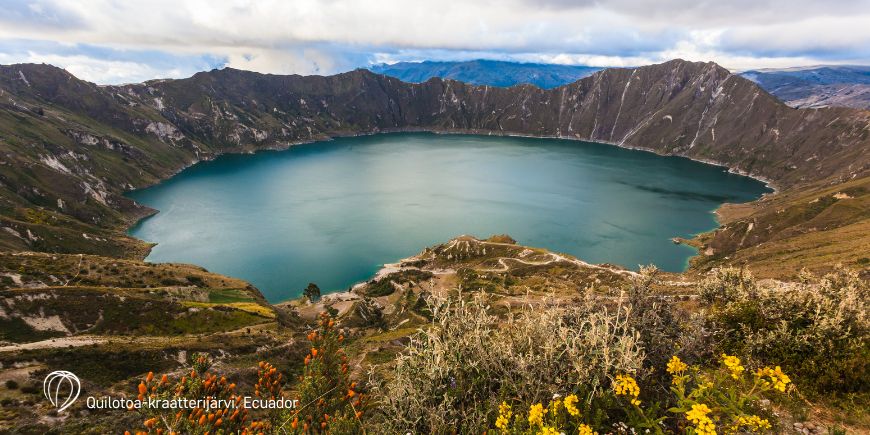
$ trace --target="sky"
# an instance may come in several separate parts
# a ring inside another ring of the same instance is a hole
[[[102,84],[139,82],[150,79],[187,77],[199,71],[228,67],[277,74],[332,74],[375,64],[403,61],[488,59],[598,66],[637,66],[679,58],[696,61],[713,61],[732,70],[835,64],[870,64],[870,0],[655,0],[370,0],[74,0],[0,0],[0,64],[31,62],[58,65],[83,79]]]

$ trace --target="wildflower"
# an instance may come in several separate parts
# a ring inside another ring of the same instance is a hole
[[[711,419],[707,416],[711,411],[707,405],[703,404],[694,404],[690,411],[686,412],[686,417],[695,427],[697,435],[716,435],[715,427]]]
[[[774,370],[767,367],[760,369],[756,372],[756,376],[762,379],[766,377],[769,379],[764,381],[767,382],[773,386],[773,388],[781,392],[785,391],[787,384],[791,383],[790,378],[781,370],[780,366],[776,366]]]
[[[502,403],[499,407],[499,415],[496,420],[495,427],[503,431],[507,431],[508,426],[510,419],[512,415],[511,407],[506,402],[502,402]]]
[[[578,402],[578,397],[573,394],[567,396],[564,400],[564,404],[566,409],[570,415],[575,417],[580,415],[580,411],[576,406]]]
[[[545,426],[541,428],[541,429],[538,433],[538,435],[558,435],[560,434],[558,430],[557,429],[552,427]]]
[[[584,424],[580,424],[578,428],[578,435],[598,435],[598,433],[593,431],[591,427],[588,425]]]
[[[554,395],[552,400],[550,404],[550,411],[553,415],[554,416],[557,414],[559,409],[562,404],[561,400],[559,395]]]
[[[614,385],[614,389],[617,395],[625,396],[629,398],[632,405],[640,405],[638,398],[640,391],[639,387],[635,379],[628,375],[617,375]]]
[[[735,356],[730,356],[724,353],[722,354],[723,364],[730,370],[732,379],[739,379],[744,369],[739,358]]]
[[[673,375],[679,374],[683,372],[687,369],[687,365],[680,360],[675,354],[670,360],[667,365],[667,372]]]
[[[529,411],[528,420],[530,426],[543,426],[543,406],[540,402],[539,404],[532,405]]]
[[[765,429],[769,429],[772,427],[767,419],[763,419],[755,415],[749,416],[742,416],[738,417],[734,424],[733,429],[736,431],[741,428],[747,428],[753,431],[759,431]]]

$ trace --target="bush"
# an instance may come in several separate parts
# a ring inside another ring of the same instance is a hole
[[[681,324],[691,325],[684,316],[685,312],[677,309],[669,299],[660,297],[653,292],[653,285],[658,283],[658,270],[654,265],[640,268],[640,273],[633,278],[627,292],[627,319],[631,328],[639,334],[641,346],[644,350],[645,358],[642,372],[638,373],[639,378],[655,386],[650,393],[655,394],[660,398],[667,396],[669,381],[666,373],[660,370],[668,361],[677,349],[682,349],[681,354],[696,360],[692,343],[684,343],[684,338],[692,336],[689,332],[690,326],[685,328]]]
[[[603,309],[595,310],[590,307],[527,307],[503,320],[489,314],[485,299],[479,296],[471,302],[460,297],[454,298],[431,298],[432,325],[412,338],[406,350],[398,356],[395,367],[386,381],[373,376],[372,388],[378,399],[379,433],[464,433],[481,432],[494,417],[493,412],[503,400],[531,403],[543,402],[557,393],[577,392],[588,398],[605,388],[616,373],[631,373],[640,369],[643,358],[638,336],[629,328],[624,307],[618,307],[613,314]]]
[[[716,292],[707,292],[710,312],[708,324],[725,351],[743,356],[753,365],[780,364],[785,370],[796,375],[800,386],[804,389],[815,392],[845,393],[867,391],[868,385],[867,369],[870,358],[870,346],[867,339],[870,332],[870,317],[867,310],[870,294],[867,283],[854,272],[841,268],[820,278],[802,272],[801,282],[787,285],[781,283],[769,288],[759,288],[746,274],[740,282],[734,279],[737,273],[735,269],[722,269],[708,279],[706,288],[715,288]]]
[[[776,423],[771,412],[761,406],[763,396],[769,392],[786,392],[791,380],[777,367],[773,369],[766,367],[753,374],[746,373],[739,358],[722,354],[719,368],[706,371],[686,365],[674,355],[663,370],[671,379],[670,394],[675,405],[663,413],[657,402],[646,403],[640,400],[641,388],[634,378],[625,374],[618,374],[612,382],[610,389],[598,393],[599,398],[612,400],[585,401],[572,392],[563,397],[555,394],[546,406],[541,402],[501,403],[494,412],[493,425],[496,433],[521,435],[570,433],[585,435],[594,435],[599,431],[611,433],[649,433],[653,434],[674,433],[702,434],[729,433],[769,433]],[[603,411],[610,417],[602,421],[594,417]]]
[[[303,294],[311,303],[315,303],[319,301],[321,297],[321,291],[318,286],[314,283],[309,283],[307,287],[303,290]]]
[[[5,380],[5,385],[7,389],[11,390],[15,390],[19,388],[19,384],[14,380]]]
[[[211,361],[206,354],[194,354],[190,360],[191,368],[180,380],[172,381],[166,374],[158,379],[150,372],[139,384],[137,390],[139,401],[147,398],[172,400],[222,400],[218,406],[209,409],[184,407],[151,409],[146,407],[138,410],[144,419],[144,429],[135,434],[304,434],[316,434],[320,433],[347,434],[360,433],[366,402],[356,383],[349,380],[349,365],[343,349],[344,335],[336,329],[334,318],[323,312],[317,320],[317,329],[307,334],[311,347],[304,361],[304,370],[293,395],[289,397],[284,394],[286,386],[283,375],[271,364],[261,360],[258,366],[258,377],[253,396],[262,400],[280,400],[299,399],[299,407],[271,409],[254,414],[255,410],[246,408],[243,396],[236,393],[236,385],[222,376],[210,373]]]

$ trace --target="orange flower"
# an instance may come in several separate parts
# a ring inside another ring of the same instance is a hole
[[[144,382],[140,382],[139,387],[138,385],[138,390],[140,394],[144,394],[147,392],[147,388]]]
[[[168,380],[168,377],[165,373],[161,378],[161,384],[166,384]]]
[[[153,372],[149,372],[146,378],[146,382],[151,382],[153,380],[154,374]]]
[[[318,350],[316,348],[312,348],[311,351],[312,356],[315,357],[317,356]]]
[[[355,391],[351,389],[349,390],[348,391],[347,396],[350,398],[354,397],[356,393],[355,392]]]

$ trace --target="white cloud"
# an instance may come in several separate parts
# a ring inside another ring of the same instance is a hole
[[[415,0],[256,0],[163,0],[135,1],[95,0],[78,2],[10,0],[9,12],[0,17],[0,39],[31,39],[114,48],[120,50],[152,50],[183,56],[205,54],[227,59],[228,66],[272,73],[334,73],[372,62],[422,58],[458,58],[481,57],[608,66],[628,66],[680,57],[695,60],[712,60],[733,68],[743,68],[849,62],[870,64],[870,0],[848,0],[835,3],[806,0],[660,0],[653,3],[641,0]],[[138,66],[109,59],[112,72],[100,80],[142,76],[148,72],[147,61]],[[91,77],[98,77],[99,59],[78,60],[80,70],[92,65]],[[154,74],[172,74],[161,66]]]
[[[54,65],[65,69],[80,79],[102,84],[110,83],[115,84],[140,82],[155,78],[178,78],[191,75],[180,69],[156,69],[147,64],[125,61],[117,61],[103,60],[81,55],[68,56],[30,52],[23,55],[12,55],[0,53],[0,64],[25,63],[45,63]]]

